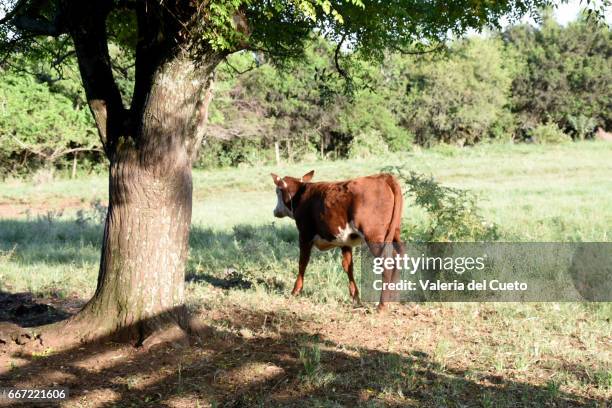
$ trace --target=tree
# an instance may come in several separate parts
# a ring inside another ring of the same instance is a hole
[[[408,66],[406,74],[405,95],[400,99],[403,103],[400,112],[406,127],[414,133],[419,144],[430,145],[439,142],[471,145],[488,138],[493,128],[509,115],[505,107],[508,105],[512,77],[511,73],[512,61],[503,51],[502,44],[494,39],[472,39],[454,42],[450,48],[448,55],[443,58],[436,57],[433,61],[429,58],[416,61],[399,61]]]
[[[226,153],[233,159],[248,159],[241,153],[256,152],[261,153],[261,149],[250,149],[247,141],[265,149],[276,143],[283,146],[289,160],[318,152],[328,153],[330,134],[336,125],[339,112],[347,108],[348,97],[343,93],[345,81],[336,74],[333,60],[334,50],[329,42],[318,36],[312,36],[299,61],[284,61],[283,66],[275,66],[265,62],[265,58],[259,56],[255,66],[253,53],[240,53],[232,56],[217,70],[215,99],[211,107],[211,116],[208,134],[225,136],[229,143],[221,142],[232,149]],[[237,164],[235,160],[230,160],[232,165]]]
[[[512,109],[517,117],[521,130],[525,133],[541,124],[553,122],[567,132],[572,132],[578,139],[591,131],[597,126],[610,127],[612,120],[610,116],[612,105],[610,94],[612,66],[612,33],[608,27],[583,17],[565,27],[560,26],[553,18],[549,10],[543,13],[543,24],[538,28],[524,25],[508,28],[503,35],[509,46],[515,50],[524,67],[513,80],[512,89]]]
[[[334,1],[328,0],[169,0],[7,0],[0,3],[5,16],[0,19],[2,48],[5,53],[28,53],[35,49],[38,37],[52,37],[73,44],[88,103],[109,163],[109,208],[105,226],[97,291],[82,311],[66,323],[77,338],[98,337],[115,333],[121,338],[141,343],[164,327],[186,327],[183,289],[192,201],[191,166],[205,132],[214,70],[228,54],[241,50],[265,51],[272,60],[298,58],[313,30],[335,42],[337,71],[347,75],[339,60],[344,46],[363,58],[382,58],[386,49],[410,52],[436,45],[448,35],[460,36],[470,29],[497,23],[502,16],[509,13],[516,17],[540,6],[545,1],[493,1],[467,0],[451,2],[403,0],[381,1],[361,0]],[[124,105],[124,99],[113,73],[113,63],[109,55],[109,41],[130,50],[134,57],[135,81],[129,106]]]

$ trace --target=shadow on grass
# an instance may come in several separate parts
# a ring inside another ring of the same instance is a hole
[[[343,346],[310,331],[297,320],[283,314],[234,309],[229,311],[227,323],[236,330],[211,325],[200,327],[200,339],[180,337],[173,339],[177,343],[191,342],[189,346],[161,346],[145,351],[109,343],[106,338],[57,353],[41,353],[31,356],[4,351],[5,358],[25,361],[21,367],[6,370],[7,365],[0,367],[0,380],[4,386],[31,387],[70,387],[70,405],[78,404],[101,406],[150,406],[165,407],[224,406],[231,407],[264,406],[459,406],[529,407],[550,406],[562,407],[595,406],[606,402],[586,398],[546,386],[538,386],[501,377],[491,382],[470,372],[442,367],[426,353],[415,351],[403,354],[365,348],[347,349]],[[287,322],[286,327],[260,335],[246,336],[238,334],[247,330],[258,332],[275,318]],[[303,352],[317,349],[316,353]]]
[[[103,232],[103,225],[77,221],[37,219],[38,220],[0,220],[0,257],[26,265],[39,265],[43,263],[53,265],[92,263],[99,262],[100,251]],[[238,262],[245,258],[246,252],[251,263],[262,263],[274,258],[275,260],[297,256],[297,230],[294,226],[269,224],[255,226],[246,224],[236,225],[232,231],[219,231],[192,224],[190,235],[190,262],[210,264],[230,264]],[[231,282],[226,283],[210,278],[211,283],[231,287],[237,285]],[[199,273],[188,268],[187,275],[193,277]],[[219,268],[226,274],[225,268]]]

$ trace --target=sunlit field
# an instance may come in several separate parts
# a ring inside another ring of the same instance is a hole
[[[353,310],[338,251],[314,252],[300,298],[289,296],[297,270],[297,232],[292,220],[272,217],[276,197],[269,173],[299,176],[314,168],[316,180],[337,180],[376,173],[385,166],[396,165],[433,177],[442,184],[476,192],[483,217],[498,226],[501,241],[612,241],[612,143],[585,142],[560,145],[484,145],[473,148],[438,147],[364,159],[249,167],[194,172],[194,193],[191,249],[187,270],[187,294],[190,310],[212,328],[200,351],[184,352],[178,367],[172,362],[166,382],[181,386],[148,387],[141,371],[128,372],[113,391],[126,400],[156,400],[158,394],[185,406],[214,405],[219,401],[258,405],[295,404],[330,406],[353,404],[368,406],[394,405],[511,407],[520,406],[607,406],[612,398],[612,305],[567,303],[397,304],[386,317],[373,313],[373,305]],[[40,184],[14,179],[0,183],[0,293],[31,292],[35,297],[52,300],[57,307],[80,305],[92,295],[96,285],[107,181],[103,174]],[[427,215],[409,199],[405,200],[404,220],[413,225]],[[89,386],[101,400],[118,398],[95,389],[93,375]],[[224,370],[223,382],[199,374]],[[16,357],[8,368],[18,375],[22,362]],[[203,354],[211,364],[202,366]]]

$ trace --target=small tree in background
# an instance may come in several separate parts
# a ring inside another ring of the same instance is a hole
[[[541,27],[537,28],[526,25],[511,27],[504,33],[505,41],[516,50],[516,55],[524,67],[515,77],[512,84],[512,110],[524,135],[537,125],[553,122],[566,132],[584,133],[584,129],[578,130],[572,122],[572,118],[584,117],[585,125],[592,120],[598,125],[608,129],[612,126],[612,96],[609,89],[612,78],[612,33],[608,27],[583,17],[563,28],[554,19],[549,9],[544,12]]]
[[[528,134],[531,139],[532,143],[543,144],[559,144],[571,142],[571,137],[563,132],[563,130],[559,128],[557,124],[553,123],[547,124],[541,124],[536,126],[530,130]]]
[[[512,77],[512,63],[496,40],[472,39],[455,43],[445,57],[436,56],[412,62],[407,74],[405,101],[402,111],[405,126],[415,134],[416,140],[420,145],[429,145],[440,142],[469,145],[488,139],[491,135],[490,130],[505,119],[506,110],[509,100]]]
[[[567,116],[567,119],[572,128],[576,139],[583,140],[593,133],[597,125],[596,119],[592,117],[588,117],[581,114],[576,116],[570,115]]]

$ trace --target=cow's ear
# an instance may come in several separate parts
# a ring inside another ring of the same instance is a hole
[[[302,175],[301,181],[304,182],[308,182],[313,178],[314,174],[314,170],[311,170],[311,171],[307,173],[303,176]]]
[[[274,182],[277,186],[282,187],[282,178],[277,175],[273,173],[271,173],[271,176]]]

